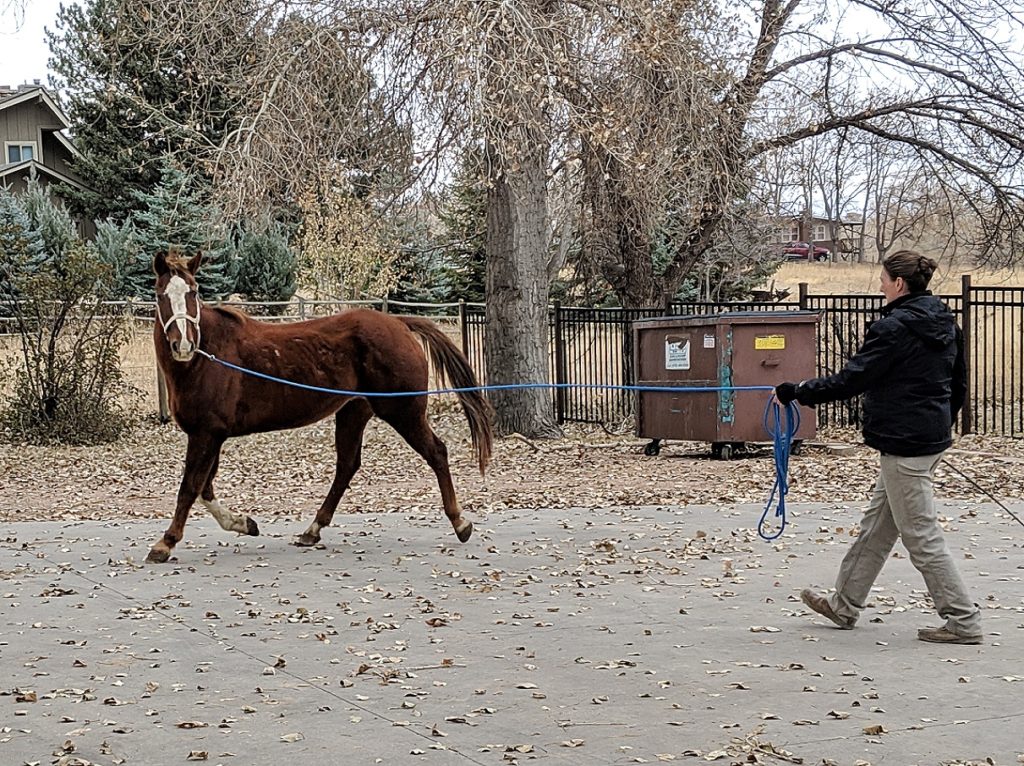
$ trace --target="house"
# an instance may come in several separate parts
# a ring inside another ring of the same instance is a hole
[[[15,89],[0,85],[0,142],[3,152],[0,162],[0,185],[16,193],[25,191],[29,177],[33,172],[43,185],[59,183],[78,188],[84,188],[84,184],[71,168],[71,161],[78,154],[71,140],[64,132],[71,126],[68,118],[48,92],[36,82],[31,85],[23,85]],[[84,236],[91,234],[92,225],[79,222],[80,233]]]
[[[856,251],[863,222],[859,215],[850,215],[838,220],[820,216],[793,215],[779,218],[774,228],[771,243],[784,246],[793,242],[811,242],[813,245],[833,250],[834,246],[842,254]]]

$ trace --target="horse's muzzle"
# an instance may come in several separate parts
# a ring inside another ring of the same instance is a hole
[[[195,354],[195,345],[188,341],[175,341],[170,343],[170,350],[172,358],[178,362],[187,362],[191,361]]]

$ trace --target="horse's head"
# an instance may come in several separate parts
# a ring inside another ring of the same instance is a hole
[[[156,274],[156,317],[168,342],[172,358],[179,362],[190,362],[199,346],[201,337],[200,319],[201,307],[195,275],[200,265],[202,256],[198,254],[187,260],[176,254],[159,252],[154,261],[154,270]]]

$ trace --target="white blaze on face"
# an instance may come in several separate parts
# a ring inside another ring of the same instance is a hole
[[[175,322],[181,337],[180,349],[182,354],[188,354],[193,350],[187,334],[187,322],[185,318],[187,314],[186,297],[190,290],[188,283],[181,277],[176,275],[171,277],[165,292],[170,302],[172,316],[176,317]]]

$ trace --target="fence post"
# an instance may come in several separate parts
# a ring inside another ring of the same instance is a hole
[[[299,295],[298,299],[299,307],[299,312],[300,320],[305,320],[306,316],[305,299]]]
[[[554,329],[553,327],[555,359],[554,381],[556,385],[566,383],[565,356],[562,328],[563,321],[561,303],[558,299],[553,302]],[[559,387],[555,391],[555,407],[556,423],[560,425],[565,422],[566,399],[565,395],[566,389]]]
[[[166,380],[158,363],[156,369],[157,392],[158,398],[158,416],[160,424],[165,424],[170,421],[169,400]]]
[[[807,310],[808,308],[809,285],[805,282],[798,283],[798,297],[800,310]]]
[[[382,309],[381,307],[382,313],[389,314],[389,302],[388,297],[386,294],[382,299]]]
[[[463,355],[469,357],[468,342],[468,332],[465,299],[460,299],[458,305],[458,323],[461,341],[461,348]]]
[[[971,297],[972,291],[970,274],[963,274],[961,286],[962,308],[962,316],[961,320],[963,337],[967,385],[964,403],[961,412],[961,434],[968,434],[973,432],[973,392],[971,382],[971,373],[973,358],[971,338],[972,334],[973,313],[971,303]]]

